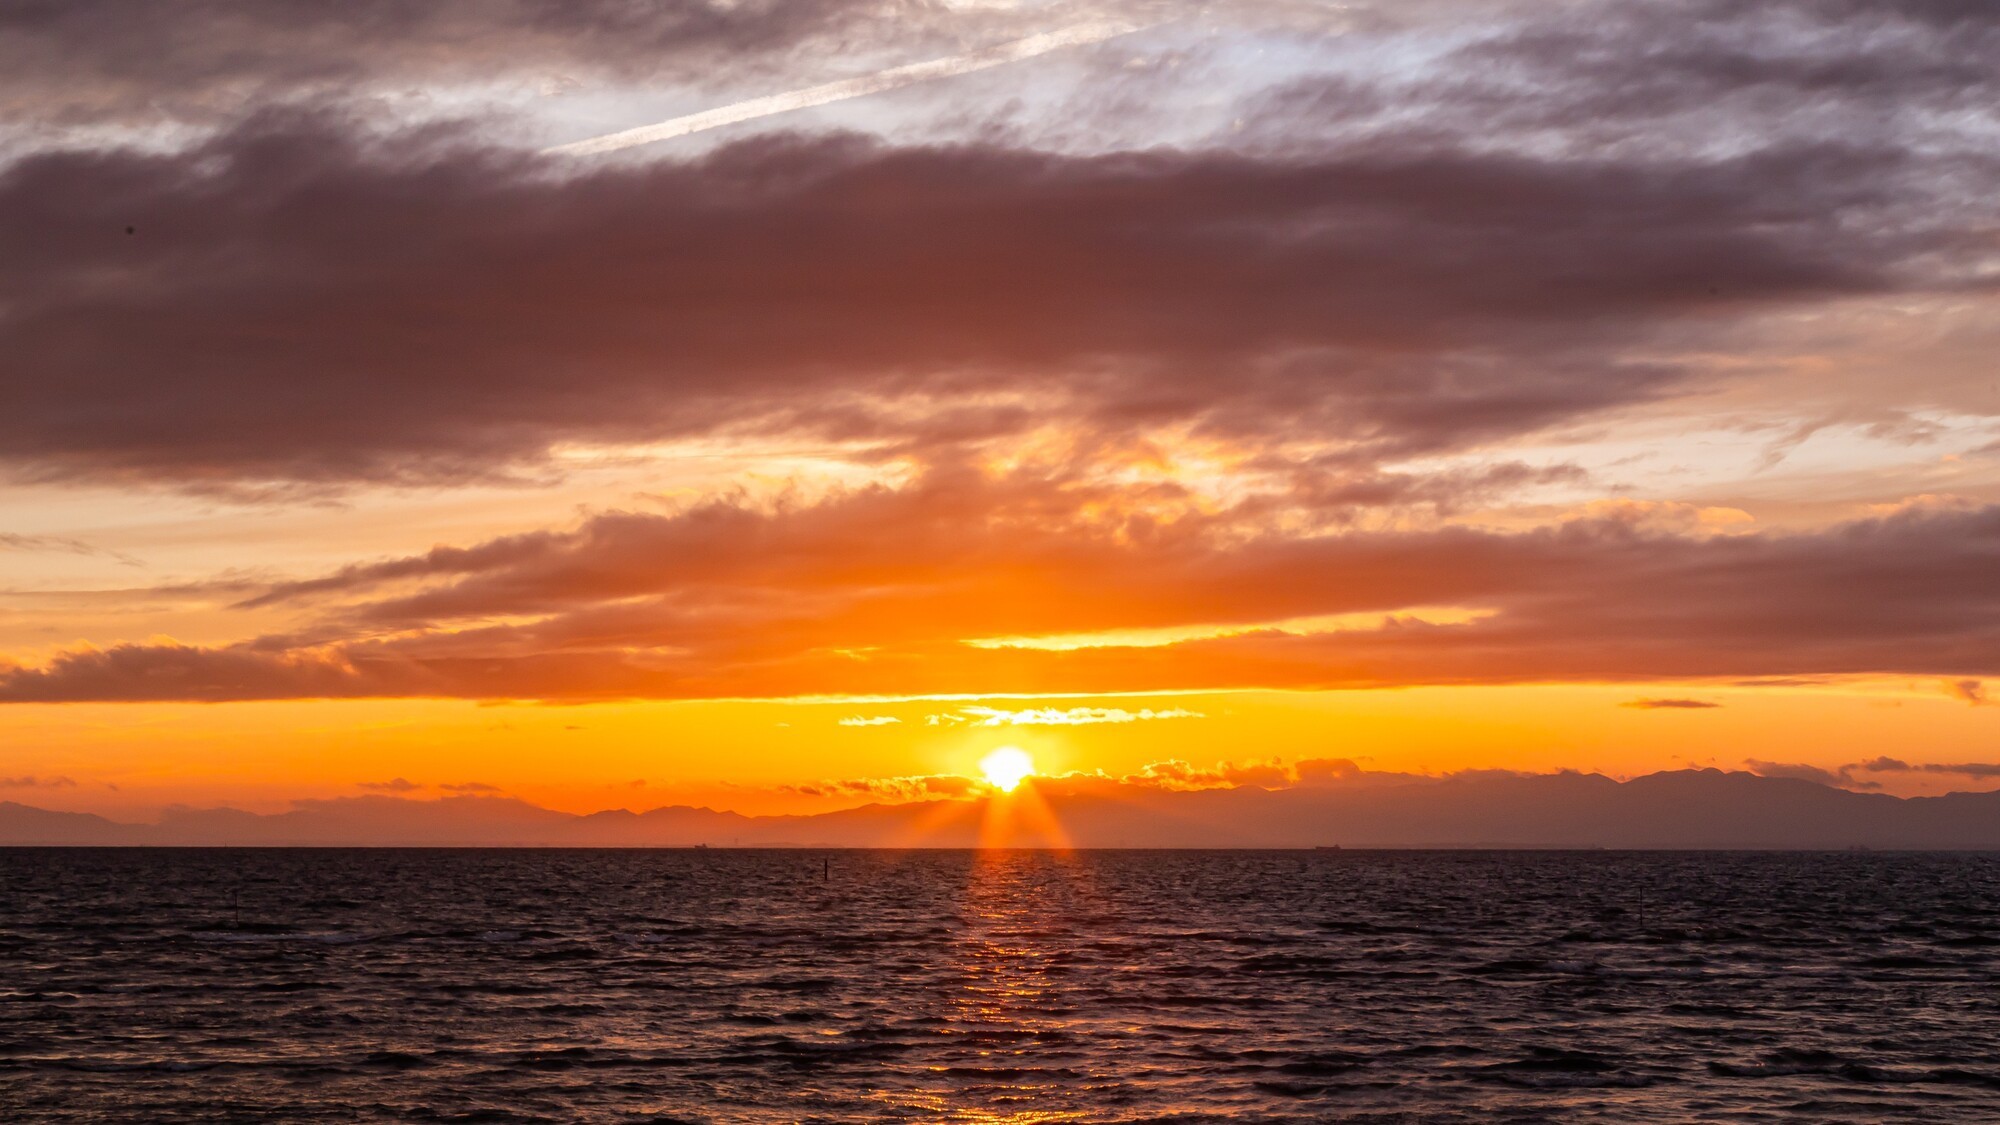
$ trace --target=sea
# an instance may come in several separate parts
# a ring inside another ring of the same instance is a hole
[[[2000,1122],[2000,856],[1979,854],[1266,851],[341,850],[13,849],[0,851],[0,1122],[29,1122],[1946,1122]]]

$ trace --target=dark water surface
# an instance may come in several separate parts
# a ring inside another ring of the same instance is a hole
[[[466,1121],[493,1122],[1090,1121],[2000,1121],[2000,857],[1966,855],[1605,853],[1138,852],[1050,853],[712,851],[22,850],[0,851],[0,1120],[15,1121]]]

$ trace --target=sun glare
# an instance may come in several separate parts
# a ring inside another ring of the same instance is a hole
[[[979,765],[985,779],[988,783],[1005,792],[1013,792],[1025,778],[1035,775],[1034,763],[1028,753],[1017,747],[1005,746],[995,750],[980,760]]]

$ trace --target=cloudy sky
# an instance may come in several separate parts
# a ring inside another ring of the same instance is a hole
[[[997,744],[1029,747],[1043,769],[1142,778],[1339,757],[1379,770],[1756,768],[1906,794],[1997,785],[2000,664],[2000,9],[1988,0],[1642,0],[1160,3],[1113,0],[355,0],[351,3],[67,0],[0,10],[0,799],[99,811],[389,792],[501,792],[573,809],[692,800],[750,811],[827,808],[966,773]]]

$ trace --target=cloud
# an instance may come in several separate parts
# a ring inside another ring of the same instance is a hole
[[[1304,759],[1290,765],[1276,758],[1240,765],[1226,760],[1205,768],[1178,758],[1149,763],[1133,773],[1114,779],[1098,775],[1069,775],[1048,780],[1047,786],[1058,792],[1099,782],[1176,790],[1256,788],[1271,790],[1295,788],[1339,788],[1361,789],[1543,776],[1506,770],[1464,770],[1433,774],[1366,770],[1350,759]],[[1556,773],[1576,776],[1577,771],[1564,769]]]
[[[1685,698],[1643,698],[1621,703],[1621,707],[1644,710],[1692,710],[1721,708],[1721,704],[1709,701]]]
[[[605,513],[569,531],[515,536],[352,568],[271,595],[313,613],[298,630],[214,648],[156,642],[64,651],[42,666],[0,669],[0,700],[317,698],[383,696],[551,699],[946,695],[1365,687],[1418,684],[1777,678],[1872,674],[1950,677],[2000,675],[2000,508],[1899,514],[1811,531],[1686,537],[1585,520],[1519,533],[1465,528],[1302,535],[1266,528],[1267,511],[1196,513],[1166,521],[1102,518],[1087,487],[961,474],[846,492],[817,503],[759,509],[724,500],[671,515]],[[1051,650],[973,646],[976,638],[1192,627],[1228,626],[1175,643]],[[1380,613],[1376,629],[1277,629],[1275,622]],[[1401,608],[1444,605],[1481,609],[1450,625],[1396,616]],[[1033,718],[1117,720],[1082,708]]]
[[[535,82],[565,75],[624,81],[701,78],[729,66],[752,69],[810,44],[832,39],[851,49],[874,44],[892,26],[902,38],[935,38],[945,23],[940,6],[891,0],[815,0],[811,3],[692,1],[638,6],[616,0],[570,0],[554,5],[525,0],[347,0],[336,13],[308,0],[273,0],[248,6],[215,0],[160,5],[139,0],[75,0],[55,5],[14,5],[0,13],[0,106],[13,118],[75,125],[175,118],[198,121],[225,118],[249,104],[323,95],[387,94],[412,85]],[[949,23],[976,28],[991,21],[959,13]]]
[[[955,775],[921,775],[917,776],[831,780],[805,784],[780,786],[776,791],[801,796],[827,798],[862,798],[891,802],[903,802],[967,796],[979,783],[972,779]]]
[[[1146,764],[1138,771],[1118,779],[1120,784],[1179,790],[1238,788],[1282,789],[1291,787],[1299,780],[1296,773],[1277,759],[1240,766],[1230,762],[1222,762],[1213,767],[1197,767],[1183,760],[1173,759]]]
[[[92,554],[94,549],[78,540],[60,537],[23,535],[14,533],[0,533],[0,550],[27,552],[34,551],[56,551],[75,554]]]
[[[889,147],[851,137],[766,137],[688,159],[578,170],[446,132],[382,133],[336,114],[284,112],[258,118],[188,149],[38,152],[0,170],[0,377],[14,389],[0,423],[0,463],[25,479],[163,482],[194,488],[488,481],[550,470],[554,448],[729,433],[809,435],[915,451],[1020,433],[1054,415],[1093,435],[1168,425],[1361,449],[1381,458],[1463,449],[1667,394],[1689,371],[1663,357],[1755,310],[1960,287],[1962,267],[1930,251],[1961,216],[1880,182],[1889,154],[1809,146],[1724,158],[1599,158],[1387,145],[1273,156],[1207,149],[1069,155],[984,144]]]
[[[1978,778],[2000,778],[2000,764],[1992,763],[1929,763],[1908,766],[1907,769],[1919,772],[1956,775]]]
[[[1144,25],[1122,20],[1098,20],[1077,24],[949,58],[909,64],[864,76],[759,98],[614,133],[555,146],[546,152],[570,156],[596,155],[654,143],[743,122],[890,91],[918,83],[967,74],[1031,58],[1051,51],[1103,42],[1141,29]]]
[[[896,456],[1012,437],[1057,418],[1091,439],[1175,426],[1264,448],[1311,441],[1348,463],[1328,491],[1422,490],[1425,474],[1386,471],[1395,458],[1461,451],[1745,377],[1747,347],[1773,332],[1773,315],[1814,311],[1813,355],[1860,301],[1906,311],[1983,290],[1993,203],[1996,16],[1968,4],[1595,0],[1563,5],[1236,6],[1226,26],[1292,41],[1319,74],[1244,94],[1230,132],[1140,148],[1031,144],[1032,129],[969,128],[962,141],[893,145],[822,133],[763,136],[700,155],[583,166],[503,145],[490,121],[399,127],[414,103],[466,104],[463,88],[569,73],[631,81],[760,72],[765,64],[982,43],[1049,26],[1045,7],[863,0],[669,4],[359,0],[335,20],[306,0],[256,5],[84,0],[0,14],[0,105],[41,123],[167,116],[212,123],[118,146],[115,130],[31,136],[0,172],[1,466],[18,479],[164,484],[253,497],[288,488],[545,479],[574,445],[662,442],[691,435],[809,435]],[[1409,65],[1366,77],[1326,56],[1328,22],[1356,22]],[[1937,384],[1901,379],[1850,410],[1878,428],[1938,401]],[[1076,19],[1147,22],[1171,7],[1106,1]],[[1646,516],[1731,527],[1728,509],[1687,505]],[[1120,80],[1188,85],[1181,70]]]
[[[1808,781],[1831,787],[1848,787],[1851,783],[1846,770],[1836,771],[1801,763],[1783,763],[1746,759],[1744,764],[1754,772],[1763,777],[1784,778]]]
[[[1276,757],[1263,761],[1240,764],[1226,760],[1202,767],[1181,758],[1154,761],[1119,777],[1099,770],[1036,776],[1036,789],[1049,797],[1130,795],[1133,790],[1188,791],[1242,789],[1282,790],[1304,786],[1363,788],[1434,784],[1449,780],[1528,776],[1507,771],[1463,771],[1438,775],[1367,771],[1348,760],[1303,760],[1293,766]],[[986,792],[984,781],[955,775],[848,779],[777,787],[777,793],[823,798],[864,798],[893,802],[972,796]]]
[[[1227,784],[1220,770],[1200,769],[1183,760],[1174,759],[1149,763],[1136,772],[1121,779],[1121,783],[1177,788],[1205,788],[1222,787]]]
[[[1696,505],[1667,501],[1649,501],[1616,498],[1591,501],[1582,506],[1572,518],[1613,521],[1680,532],[1739,530],[1756,521],[1747,512],[1734,508]]]
[[[956,714],[931,715],[932,725],[967,722],[977,726],[1065,726],[1113,724],[1206,717],[1202,713],[1178,708],[1160,710],[1086,707],[1009,710],[987,706],[961,707]]]
[[[1221,770],[1224,778],[1231,786],[1270,789],[1289,788],[1296,780],[1292,772],[1276,759],[1267,762],[1238,766],[1233,763],[1225,763]]]
[[[58,694],[89,694],[107,698],[127,692],[138,680],[152,680],[162,692],[171,691],[184,698],[234,699],[351,698],[368,694],[370,678],[336,656],[325,654],[285,654],[268,651],[271,646],[253,644],[214,649],[168,643],[120,644],[107,649],[84,648],[65,651],[42,669],[0,667],[0,699],[15,691],[19,700],[53,689]]]
[[[1303,785],[1332,784],[1359,778],[1365,771],[1351,759],[1335,759],[1308,759],[1299,761],[1294,768],[1299,783]]]
[[[456,793],[496,793],[504,791],[500,787],[477,781],[458,783],[446,783],[439,786],[443,790]],[[418,786],[408,786],[412,789],[421,788]]]
[[[75,555],[108,557],[128,566],[143,566],[141,561],[129,555],[99,547],[73,538],[54,536],[35,536],[12,533],[0,533],[0,551],[33,552],[52,552]]]
[[[1939,120],[1933,141],[1966,140],[1947,123],[1968,124],[1990,114],[2000,82],[1988,64],[2000,40],[2000,17],[1977,3],[1787,0],[1748,5],[1737,0],[1588,0],[1540,10],[1517,8],[1467,35],[1433,67],[1408,67],[1392,80],[1363,85],[1341,70],[1315,75],[1262,95],[1322,131],[1384,128],[1413,117],[1439,133],[1468,141],[1479,136],[1564,144],[1586,151],[1637,145],[1651,150],[1692,148],[1725,140],[1837,140],[1894,135],[1914,120]]]
[[[1974,679],[1964,679],[1948,682],[1945,686],[1945,690],[1948,695],[1974,706],[1983,706],[1990,702],[1986,687],[1982,681]]]
[[[1880,782],[1856,779],[1856,774],[1906,774],[1915,773],[1958,776],[1979,779],[2000,778],[2000,763],[1914,763],[1888,756],[1879,756],[1873,759],[1846,764],[1832,770],[1809,765],[1774,763],[1751,760],[1745,763],[1762,776],[1799,778],[1834,786],[1860,790],[1882,789]]]
[[[891,716],[851,716],[838,719],[838,725],[845,727],[870,727],[897,724],[901,723],[901,719]]]
[[[2000,778],[2000,763],[1925,763],[1915,764],[1896,758],[1883,756],[1870,760],[1851,764],[1841,768],[1842,775],[1852,772],[1875,773],[1924,773],[1962,776],[1981,779]]]
[[[65,776],[51,776],[22,775],[18,776],[0,776],[0,788],[32,788],[59,789],[76,788],[78,783],[72,778]]]
[[[1291,765],[1276,757],[1263,761],[1240,764],[1228,760],[1201,767],[1181,758],[1153,761],[1121,777],[1098,770],[1036,776],[1036,790],[1051,797],[1094,796],[1121,799],[1136,790],[1189,791],[1243,789],[1280,790],[1301,787],[1332,787],[1364,788],[1435,784],[1446,780],[1528,776],[1507,771],[1463,771],[1438,775],[1368,771],[1347,760],[1304,760]],[[985,783],[952,774],[927,778],[866,779],[783,787],[784,792],[827,797],[867,795],[896,800],[913,800],[941,794],[955,796],[980,795]]]
[[[1928,772],[1959,775],[1983,779],[2000,778],[2000,763],[1952,763],[1948,764],[1927,764],[1916,768]]]
[[[410,781],[402,777],[398,777],[382,782],[364,782],[356,783],[358,788],[371,791],[401,794],[421,790],[425,786]]]

